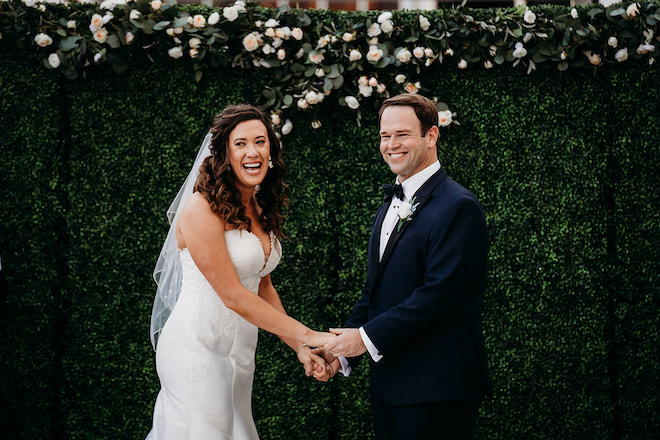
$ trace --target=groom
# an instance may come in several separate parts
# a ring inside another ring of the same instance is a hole
[[[486,277],[486,266],[489,241],[487,228],[480,205],[474,195],[448,177],[437,158],[438,113],[433,101],[416,94],[402,94],[386,100],[380,110],[380,152],[393,173],[397,175],[397,185],[385,185],[387,195],[375,218],[369,243],[367,280],[361,296],[343,329],[330,329],[339,336],[318,350],[336,366],[339,356],[345,376],[358,364],[359,356],[367,352],[372,359],[370,373],[376,440],[469,439],[472,435],[481,401],[491,393],[481,323]]]

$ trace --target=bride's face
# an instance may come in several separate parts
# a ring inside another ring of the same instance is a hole
[[[228,148],[231,167],[237,179],[237,184],[241,187],[251,190],[263,181],[268,171],[268,162],[270,154],[270,144],[267,130],[263,123],[259,120],[248,120],[238,124],[229,135]]]

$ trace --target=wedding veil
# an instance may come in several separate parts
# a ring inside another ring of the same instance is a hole
[[[167,217],[170,227],[153,272],[153,277],[157,285],[157,288],[152,311],[150,330],[151,343],[155,351],[158,337],[174,306],[180,293],[182,276],[175,231],[180,211],[193,193],[193,189],[199,174],[200,167],[204,159],[211,154],[211,142],[212,134],[208,133],[205,137],[190,171],[187,177],[167,211]]]

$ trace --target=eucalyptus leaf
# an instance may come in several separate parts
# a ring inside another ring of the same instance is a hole
[[[293,102],[293,98],[290,94],[286,94],[283,98],[283,102],[286,106],[290,106]]]
[[[80,38],[80,37],[76,35],[77,36],[71,36],[61,39],[58,44],[60,48],[64,51],[68,51],[72,50],[78,46],[78,42]]]
[[[153,26],[153,30],[157,31],[165,29],[169,26],[171,22],[169,21],[160,21]]]
[[[107,42],[110,47],[114,49],[118,49],[121,45],[118,37],[116,34],[112,34],[108,36]]]

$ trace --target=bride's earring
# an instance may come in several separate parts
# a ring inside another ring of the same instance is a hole
[[[268,167],[268,168],[272,169],[273,168],[273,164],[271,156],[269,156]]]

